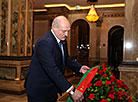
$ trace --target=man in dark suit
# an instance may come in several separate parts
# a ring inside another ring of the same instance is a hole
[[[66,65],[73,70],[76,74],[83,73],[83,74],[90,68],[86,66],[83,66],[77,62],[71,59],[72,58],[68,55],[66,38],[70,29],[70,24],[66,17],[62,16],[59,16],[55,18],[52,23],[52,29],[40,38],[37,42],[34,49],[34,53],[32,57],[32,60],[30,64],[30,68],[28,70],[27,75],[25,81],[25,86],[28,98],[28,102],[57,102],[57,97],[58,99],[57,93],[61,93],[59,94],[66,92],[70,93],[74,101],[77,102],[81,101],[84,98],[81,92],[77,90],[76,89],[74,93],[73,91],[74,87],[68,81],[64,76],[65,66]],[[60,47],[59,45],[60,42]]]

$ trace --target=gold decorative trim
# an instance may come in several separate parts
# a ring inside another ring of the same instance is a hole
[[[89,9],[92,7],[90,6],[80,6],[78,5],[74,7],[72,7],[66,4],[47,4],[49,5],[45,5],[43,6],[47,8],[54,7],[65,7],[69,9],[70,10],[80,10]],[[123,3],[119,3],[121,4],[109,4],[99,5],[95,5],[95,8],[106,8],[119,7],[123,7],[126,5]]]
[[[48,10],[46,9],[33,9],[33,12],[46,12]]]

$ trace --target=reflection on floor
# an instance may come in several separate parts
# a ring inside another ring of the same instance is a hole
[[[18,95],[4,93],[0,93],[0,102],[27,102],[27,98],[26,94]],[[73,76],[68,78],[69,81],[75,86],[76,86],[80,79],[82,77],[80,76],[73,75]],[[65,102],[69,96],[69,94],[68,93],[64,93],[63,96],[59,96],[58,102]]]

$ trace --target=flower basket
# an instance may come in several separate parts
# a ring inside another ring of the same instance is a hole
[[[99,64],[99,65],[92,68],[85,73],[79,83],[76,88],[83,93],[84,97],[84,100],[81,102],[135,102],[133,97],[132,99],[130,95],[129,89],[126,84],[122,81],[116,78],[112,72],[110,67],[106,65],[105,61],[104,63]],[[73,102],[71,97],[69,97],[67,101],[68,102]]]

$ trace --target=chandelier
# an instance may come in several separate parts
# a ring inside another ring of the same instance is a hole
[[[94,6],[95,5],[92,5],[86,17],[86,19],[90,22],[94,22],[98,20],[99,18],[98,14],[97,14],[95,9]]]

